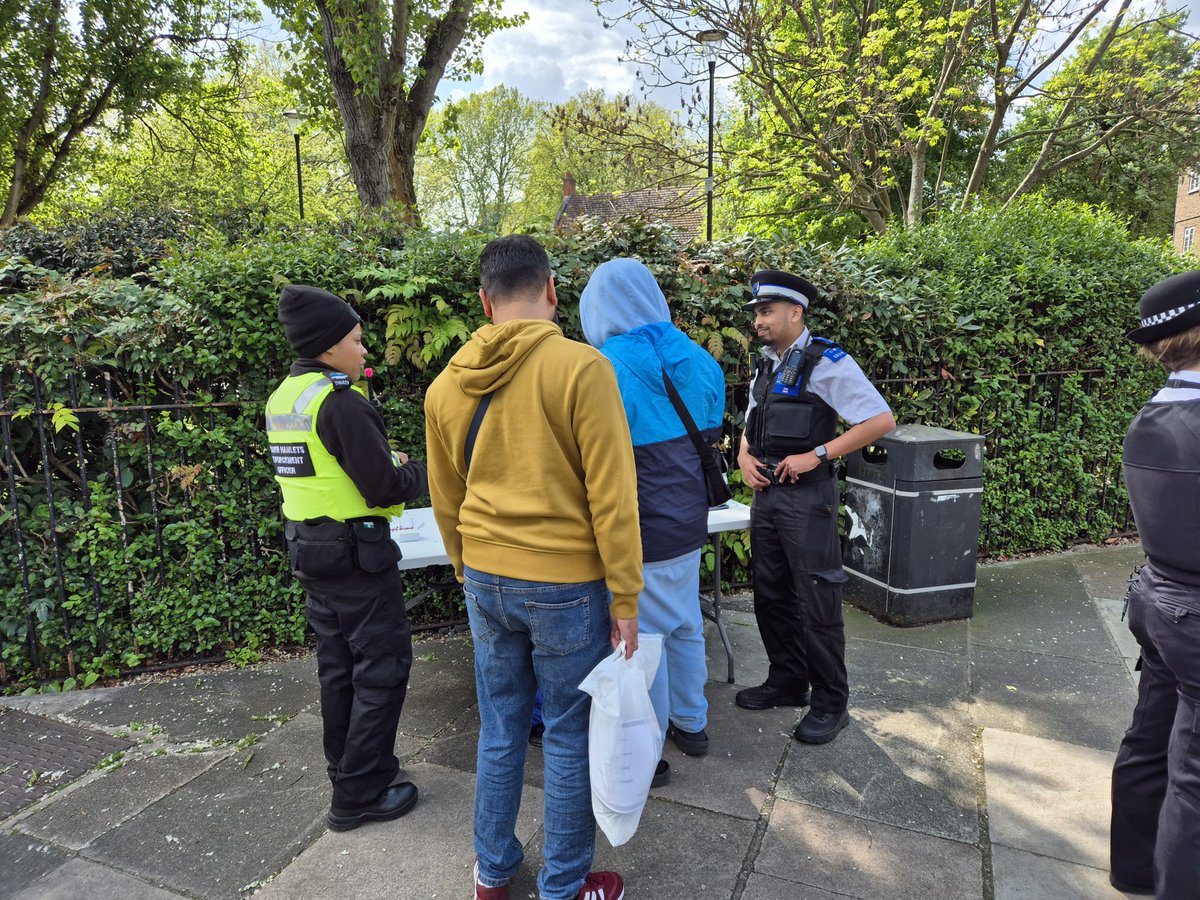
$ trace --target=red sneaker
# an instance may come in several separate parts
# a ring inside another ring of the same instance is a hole
[[[589,873],[579,894],[578,900],[622,900],[624,895],[622,878],[618,873],[607,871]]]
[[[479,881],[479,871],[478,862],[476,861],[474,867],[473,874],[475,885],[475,900],[509,900],[509,891],[507,886],[491,887],[482,885]]]

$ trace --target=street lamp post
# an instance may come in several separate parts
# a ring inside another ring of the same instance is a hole
[[[708,115],[708,139],[707,176],[705,182],[707,209],[706,239],[711,243],[713,231],[713,198],[714,178],[713,173],[714,151],[714,98],[715,70],[719,52],[719,45],[723,43],[729,35],[721,29],[709,29],[698,33],[695,38],[700,44],[702,53],[707,60],[709,76]]]
[[[299,208],[299,219],[304,220],[304,204],[300,150],[300,138],[299,129],[306,116],[297,110],[289,110],[282,113],[289,124],[294,140]]]

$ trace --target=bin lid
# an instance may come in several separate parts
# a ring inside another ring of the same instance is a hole
[[[916,424],[903,424],[879,439],[879,443],[883,441],[914,444],[921,443],[975,442],[983,439],[983,435],[952,430],[946,428]]]

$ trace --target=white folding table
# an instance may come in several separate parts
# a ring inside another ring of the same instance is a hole
[[[391,532],[403,555],[398,567],[403,570],[450,564],[431,507],[406,508],[402,516],[392,518]],[[728,682],[734,682],[734,653],[725,625],[721,617],[721,555],[719,551],[719,533],[750,527],[750,507],[733,500],[708,512],[708,532],[717,545],[715,557],[713,594],[711,599],[701,598],[702,614],[716,625],[727,656]],[[414,601],[409,604],[410,610],[418,601]]]

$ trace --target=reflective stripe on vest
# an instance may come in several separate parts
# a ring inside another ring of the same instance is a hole
[[[403,504],[387,508],[369,507],[357,487],[325,447],[317,434],[316,425],[320,406],[333,390],[333,384],[322,372],[313,372],[286,378],[266,402],[266,429],[276,467],[275,477],[283,496],[283,512],[286,518],[297,521],[326,517],[341,521],[368,516],[395,516],[403,512]],[[311,473],[304,465],[300,475],[281,475],[277,459],[282,456],[294,457],[303,456],[306,463],[311,463]]]

